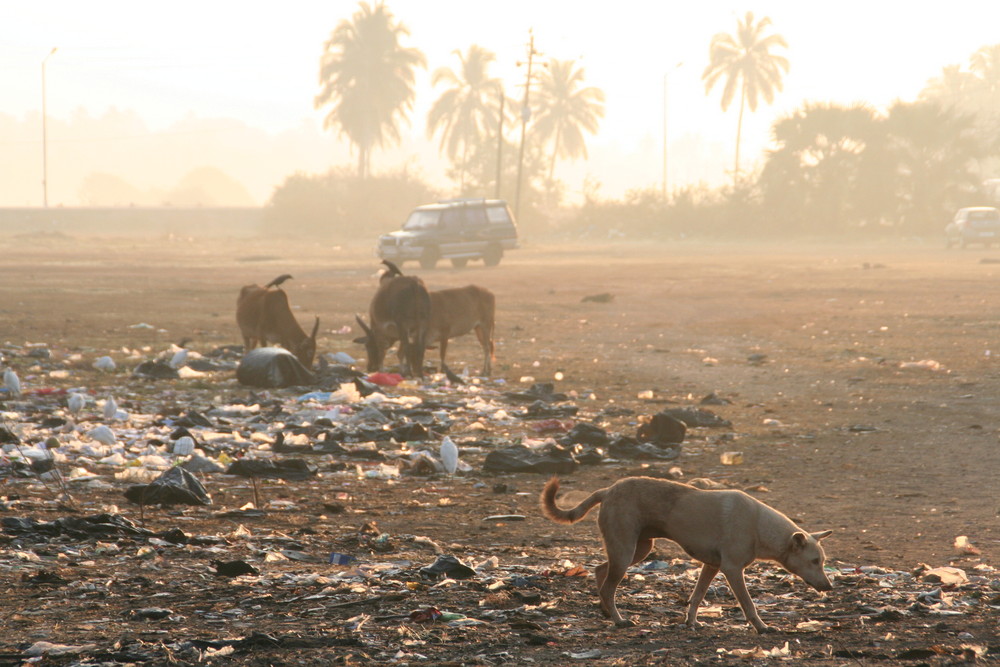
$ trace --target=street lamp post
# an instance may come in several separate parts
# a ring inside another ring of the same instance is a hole
[[[54,46],[49,53],[43,60],[41,66],[42,88],[42,123],[43,145],[43,176],[42,180],[43,192],[43,207],[48,208],[47,181],[47,119],[46,96],[46,82],[45,71],[47,60],[58,51]]]
[[[502,164],[503,142],[503,127],[505,100],[505,94],[502,86],[498,86],[499,108],[497,138],[496,182],[495,183],[495,198],[500,200],[501,194]]]
[[[515,219],[519,219],[520,211],[522,176],[525,144],[526,126],[531,114],[529,103],[533,58],[537,53],[534,48],[534,35],[529,31],[530,38],[529,42],[527,66],[527,74],[521,112],[521,132],[515,191]]]

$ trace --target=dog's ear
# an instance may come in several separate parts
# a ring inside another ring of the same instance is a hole
[[[791,549],[795,551],[803,549],[808,542],[809,535],[801,531],[798,531],[792,534],[790,542]]]
[[[820,532],[810,534],[815,540],[819,541],[833,534],[833,530],[828,530]]]

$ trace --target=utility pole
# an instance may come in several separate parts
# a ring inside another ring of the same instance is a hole
[[[47,121],[46,98],[46,86],[45,69],[47,60],[56,53],[57,49],[55,46],[43,60],[41,66],[42,88],[42,122],[43,144],[43,177],[42,181],[43,189],[43,206],[48,209],[47,182]]]
[[[499,85],[499,109],[497,139],[497,153],[496,170],[495,193],[495,198],[499,199],[501,195],[502,156],[503,144],[503,124],[505,112],[505,97],[502,85]]]
[[[534,43],[533,32],[529,31],[529,42],[527,66],[527,75],[521,113],[522,124],[515,195],[515,218],[519,220],[520,212],[522,177],[525,143],[526,125],[531,115],[529,104],[533,57],[537,53],[534,48]]]

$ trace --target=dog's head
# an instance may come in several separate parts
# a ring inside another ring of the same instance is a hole
[[[834,532],[829,530],[810,534],[800,531],[793,533],[790,538],[782,565],[790,572],[800,577],[808,584],[819,591],[827,591],[832,590],[832,585],[824,569],[825,553],[820,541]]]

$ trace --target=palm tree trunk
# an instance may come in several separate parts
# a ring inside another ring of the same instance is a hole
[[[740,109],[738,117],[738,123],[734,164],[734,187],[738,184],[739,174],[739,164],[742,122],[744,112],[746,89],[745,82],[741,89],[741,100]]]
[[[551,183],[553,179],[555,165],[558,153],[559,146],[561,139],[561,127],[557,126],[556,133],[553,144],[553,150],[552,159],[550,164],[549,181]]]
[[[460,192],[463,197],[465,194],[465,179],[468,166],[468,144],[463,141],[462,165],[460,175]]]

